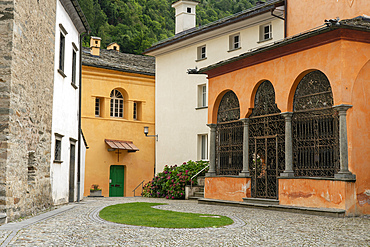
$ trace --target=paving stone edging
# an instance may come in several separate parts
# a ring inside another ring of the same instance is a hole
[[[119,226],[126,228],[145,229],[155,229],[172,230],[176,231],[180,230],[182,231],[186,229],[193,230],[195,229],[199,231],[204,229],[208,230],[212,229],[216,230],[224,228],[239,228],[245,225],[245,222],[239,218],[235,216],[231,215],[222,215],[228,217],[234,221],[234,223],[230,225],[225,226],[216,228],[211,227],[203,228],[169,228],[149,227],[143,226],[129,225],[123,224],[107,221],[101,218],[100,219],[99,213],[100,211],[110,205],[106,205],[106,206],[99,207],[94,209],[91,213],[89,213],[88,217],[91,221],[102,224],[107,224]],[[153,206],[153,208],[164,210],[174,211],[181,212],[181,211],[174,210],[170,209],[170,205],[160,205],[156,206]],[[121,203],[117,203],[115,204],[111,204],[114,205],[119,204]]]
[[[4,225],[0,226],[0,230],[7,230],[11,231],[10,233],[1,244],[0,247],[4,247],[8,245],[15,236],[17,235],[18,231],[33,224],[37,223],[41,221],[46,220],[59,214],[63,213],[72,209],[78,205],[76,204],[70,204],[54,210],[44,213],[28,219],[18,222],[9,223]]]

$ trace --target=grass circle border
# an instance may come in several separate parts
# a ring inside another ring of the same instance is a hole
[[[169,230],[215,230],[239,228],[245,225],[246,223],[238,217],[230,215],[226,215],[222,214],[222,216],[224,216],[228,217],[234,221],[234,223],[233,224],[215,228],[211,227],[197,228],[170,228],[152,227],[144,226],[130,225],[118,223],[107,221],[99,217],[99,212],[106,207],[113,205],[120,204],[125,204],[121,202],[117,202],[119,203],[115,203],[95,208],[88,216],[91,221],[102,224],[106,224],[123,227],[125,228],[140,229],[148,229]],[[159,206],[155,206],[152,208],[160,207],[162,207],[157,209],[173,211],[175,210],[165,209],[161,208],[164,207],[168,207],[171,205],[157,205]],[[175,211],[178,212],[183,212],[181,211]],[[126,202],[124,203],[128,203],[130,202]]]

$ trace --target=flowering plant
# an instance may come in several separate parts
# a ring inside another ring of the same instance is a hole
[[[180,166],[175,165],[173,166],[165,166],[163,172],[159,173],[149,182],[145,185],[143,191],[142,196],[147,197],[155,197],[171,199],[181,199],[185,198],[185,185],[190,185],[190,183],[197,184],[197,181],[190,181],[191,177],[208,165],[208,162],[202,161],[189,161],[184,163]],[[204,176],[208,169],[205,169],[199,176]]]
[[[93,184],[90,189],[90,191],[100,191],[103,189],[99,188],[99,185],[97,184]]]

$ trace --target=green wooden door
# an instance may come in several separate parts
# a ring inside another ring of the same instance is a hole
[[[123,197],[124,195],[124,166],[115,165],[111,165],[113,166],[110,166],[110,177],[109,192],[109,196],[112,197]]]

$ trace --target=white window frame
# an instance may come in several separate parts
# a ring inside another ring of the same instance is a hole
[[[197,108],[206,108],[208,106],[207,97],[207,85],[206,83],[204,84],[198,85],[198,101]]]
[[[206,52],[206,45],[202,45],[202,46],[197,47],[197,61],[198,61],[202,60],[207,59]]]
[[[236,33],[238,34],[230,35],[229,38],[229,51],[231,51],[236,50],[241,48],[241,38],[240,33]],[[235,40],[237,37],[238,41]]]
[[[110,116],[112,117],[119,118],[123,118],[124,103],[124,99],[122,94],[119,90],[115,89],[111,91],[110,98]]]
[[[62,139],[64,136],[60,134],[56,133],[55,134],[54,151],[54,163],[62,163]]]
[[[267,41],[267,40],[271,40],[272,38],[272,24],[270,23],[266,23],[268,24],[261,25],[260,28],[260,42]],[[268,31],[266,33],[266,27],[268,27]]]
[[[198,154],[199,160],[209,161],[208,160],[208,134],[199,134],[198,137]]]

